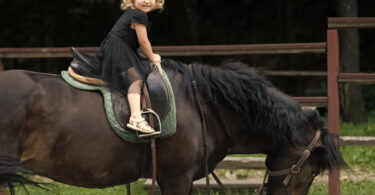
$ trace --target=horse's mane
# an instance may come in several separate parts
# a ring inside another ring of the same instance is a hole
[[[306,117],[298,102],[276,89],[272,84],[256,73],[254,69],[249,67],[245,64],[238,62],[224,62],[221,66],[217,67],[208,66],[197,63],[192,64],[192,69],[199,88],[204,100],[209,101],[219,106],[230,107],[236,112],[245,115],[250,127],[256,127],[251,130],[257,130],[260,132],[272,137],[276,141],[287,143],[297,143],[300,132],[297,130],[301,128],[301,123]],[[187,65],[173,60],[168,59],[164,61],[163,66],[183,74],[186,81],[190,80]]]
[[[302,110],[299,103],[277,89],[272,84],[256,73],[254,69],[243,63],[230,61],[225,63],[218,67],[213,67],[204,65],[197,63],[192,63],[192,69],[203,99],[219,106],[231,107],[236,112],[246,116],[250,127],[255,127],[250,130],[257,131],[271,137],[275,141],[280,143],[297,145],[306,143],[304,132],[307,127],[315,130],[322,129],[322,141],[326,148],[329,152],[324,155],[324,161],[321,166],[324,168],[336,167],[336,165],[340,165],[344,162],[339,154],[330,140],[333,135],[323,128],[325,124],[319,113],[315,110]],[[163,61],[163,67],[181,73],[185,84],[188,85],[191,80],[187,64],[169,59]]]

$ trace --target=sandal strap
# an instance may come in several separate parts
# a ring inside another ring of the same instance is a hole
[[[146,120],[142,117],[142,119],[136,119],[132,117],[130,117],[130,120],[132,120],[134,126],[138,127],[142,129],[146,129],[149,130],[153,129]]]
[[[140,118],[142,119],[138,119],[131,117],[130,117],[130,121],[131,120],[136,123],[140,123],[141,122],[146,120],[142,117]]]
[[[138,125],[139,124],[141,128],[143,124],[144,126],[142,127],[145,127],[149,129],[153,129],[152,128],[146,120],[144,120],[136,124]]]

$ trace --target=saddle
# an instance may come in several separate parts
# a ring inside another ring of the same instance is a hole
[[[144,113],[156,115],[157,121],[151,121],[153,117],[148,117],[150,121],[150,125],[154,127],[156,126],[161,127],[160,118],[164,118],[168,113],[171,109],[171,98],[170,98],[173,94],[168,86],[169,81],[166,81],[167,78],[166,73],[164,76],[160,74],[158,69],[156,65],[150,64],[146,72],[145,89],[142,95],[144,97],[141,102]],[[68,70],[70,75],[78,81],[92,85],[106,86],[106,83],[100,79],[100,71],[98,66],[95,62],[95,58],[77,50],[75,48],[71,48],[73,59]],[[114,105],[114,109],[118,106]]]

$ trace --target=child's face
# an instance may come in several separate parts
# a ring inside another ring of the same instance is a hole
[[[156,0],[134,0],[135,8],[142,11],[146,13],[152,11],[155,7]]]

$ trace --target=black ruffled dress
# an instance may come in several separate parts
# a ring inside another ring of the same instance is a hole
[[[139,10],[128,8],[123,13],[121,17],[117,21],[107,36],[102,42],[95,58],[95,62],[99,68],[99,78],[107,82],[109,87],[117,90],[124,94],[126,94],[131,83],[137,80],[145,80],[146,71],[150,63],[150,61],[145,58],[138,55],[137,52],[139,45],[135,30],[131,29],[131,23],[137,23],[146,25],[146,29],[149,29],[149,24],[147,14]]]

